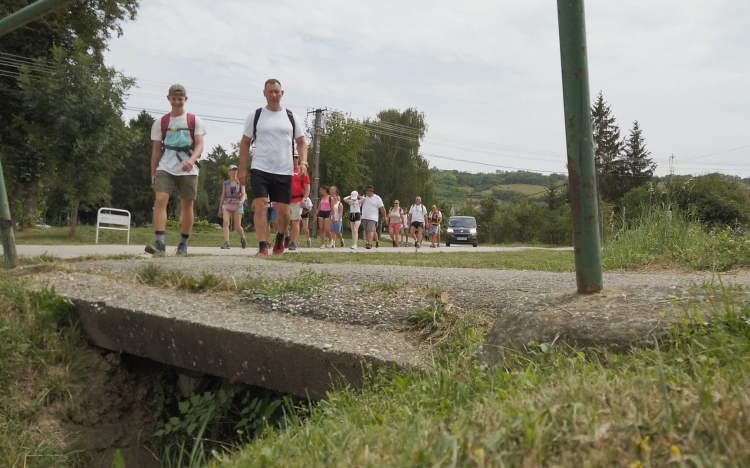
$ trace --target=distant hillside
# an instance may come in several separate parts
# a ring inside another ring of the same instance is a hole
[[[536,199],[542,196],[546,188],[551,185],[559,185],[567,180],[567,176],[563,174],[555,174],[545,175],[525,171],[485,173],[472,173],[457,171],[449,171],[433,168],[430,173],[435,189],[435,194],[440,202],[450,204],[462,204],[470,198],[476,199],[491,195],[502,201],[510,201],[522,198]]]

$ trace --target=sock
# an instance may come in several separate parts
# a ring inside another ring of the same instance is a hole
[[[188,244],[189,234],[182,234],[180,244],[182,245],[186,245]]]
[[[268,245],[265,241],[261,241],[260,243],[259,241],[259,250],[267,250],[267,245]]]
[[[165,243],[165,231],[155,231],[156,239],[156,241],[162,243],[162,244]]]

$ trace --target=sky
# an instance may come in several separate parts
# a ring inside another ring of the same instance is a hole
[[[556,1],[550,0],[474,0],[467,2],[436,0],[319,0],[312,2],[285,0],[263,1],[247,0],[183,1],[143,0],[136,21],[124,24],[122,37],[113,39],[105,59],[110,66],[138,79],[138,88],[131,91],[126,119],[147,108],[155,116],[168,112],[167,88],[176,82],[185,85],[189,98],[187,110],[204,118],[207,129],[206,146],[229,146],[240,139],[245,118],[264,103],[263,84],[267,78],[278,78],[286,91],[282,103],[305,120],[314,108],[341,110],[356,118],[373,117],[382,109],[414,107],[425,113],[429,130],[420,148],[432,167],[478,172],[521,169],[543,172],[565,172],[565,142]],[[670,173],[670,155],[674,172],[698,174],[719,171],[750,178],[750,3],[746,0],[629,0],[588,0],[586,9],[591,97],[602,91],[625,137],[637,119],[661,176]]]

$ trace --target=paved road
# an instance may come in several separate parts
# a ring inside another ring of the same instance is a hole
[[[144,255],[144,246],[138,245],[17,245],[18,255],[37,256],[45,253],[62,258],[73,258],[90,255],[98,255],[103,256],[127,254]],[[460,245],[448,247],[432,248],[428,246],[420,249],[420,253],[457,252],[485,253],[490,252],[512,252],[533,249],[539,249],[534,247],[488,247],[482,246],[474,248],[469,245]],[[361,254],[399,254],[413,253],[415,248],[394,248],[390,246],[384,246],[376,249],[368,250],[361,248],[355,251],[348,248],[324,249],[314,248],[302,248],[296,252],[324,254],[330,252]],[[249,248],[245,249],[235,248],[225,250],[215,247],[189,247],[189,254],[225,256],[253,256],[256,252],[257,248]],[[168,254],[173,254],[176,247],[168,247]],[[571,250],[571,248],[562,248],[554,250]],[[295,252],[288,252],[288,254],[295,254]]]

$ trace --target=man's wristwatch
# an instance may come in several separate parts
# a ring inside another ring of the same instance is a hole
[[[301,161],[297,164],[302,165],[308,166],[308,162],[306,161]]]

